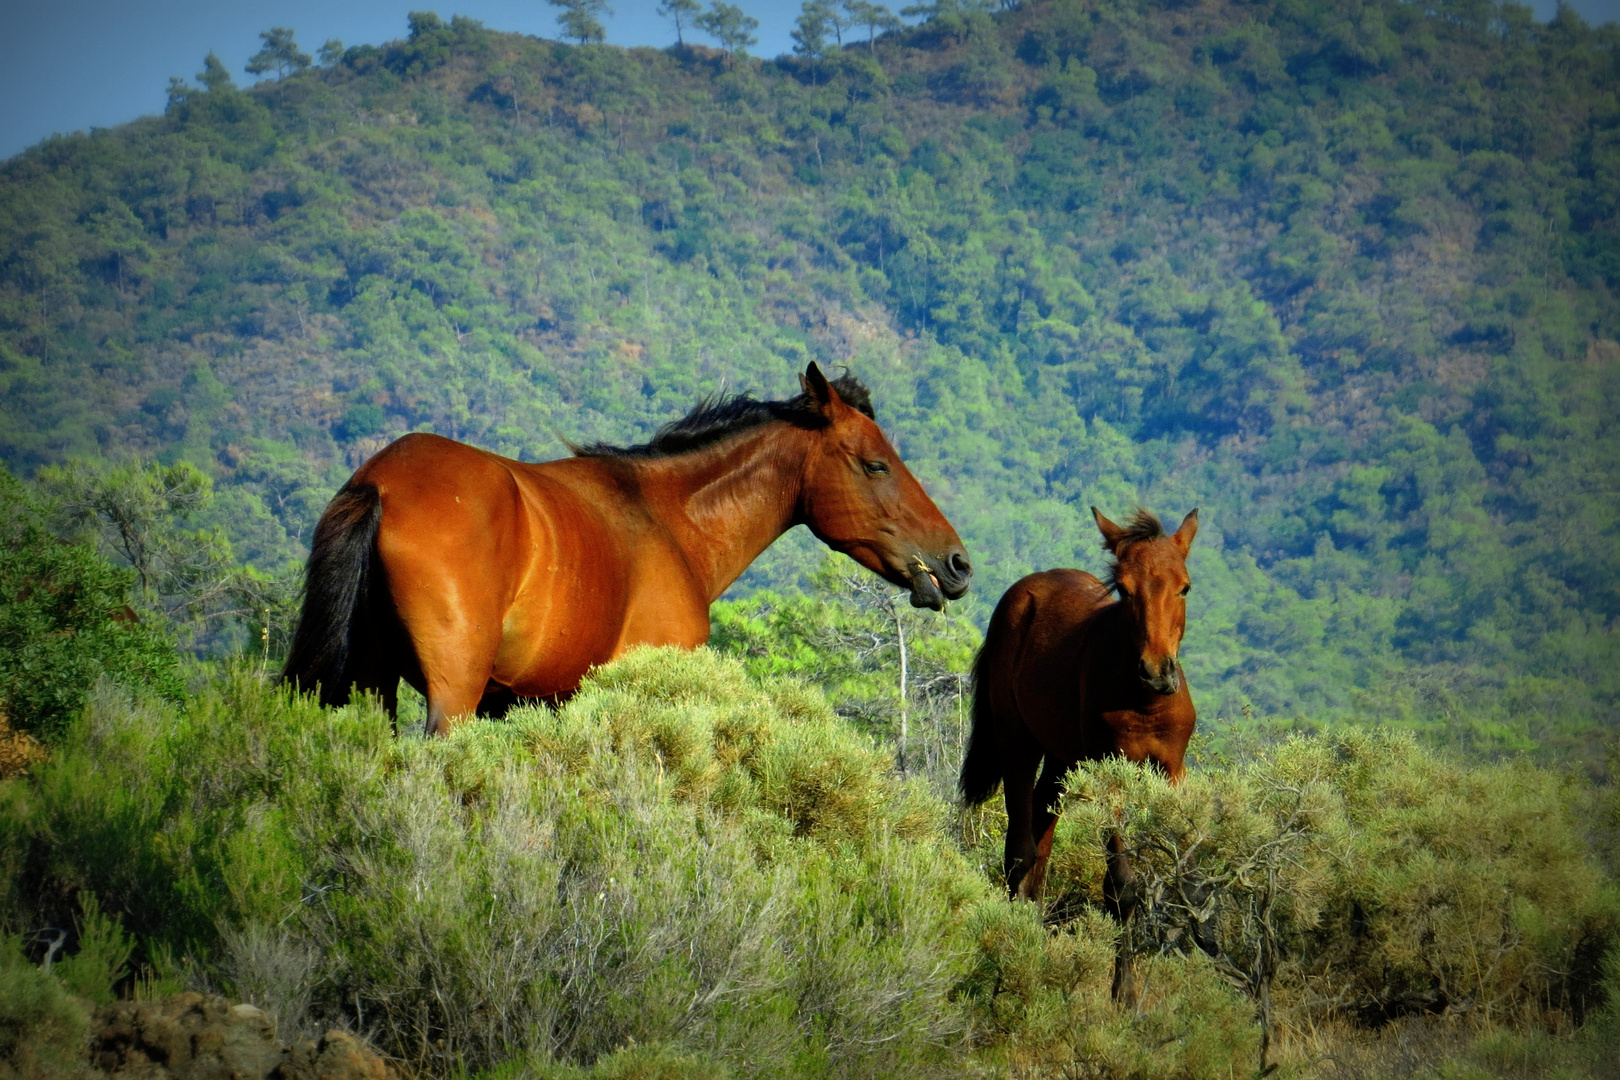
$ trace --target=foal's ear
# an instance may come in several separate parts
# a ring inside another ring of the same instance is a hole
[[[1091,509],[1096,523],[1104,539],[1106,548],[1112,553],[1117,553],[1117,548],[1126,536],[1126,531],[1103,515],[1094,505]]]
[[[1185,556],[1197,533],[1198,525],[1198,509],[1196,508],[1188,513],[1172,538],[1174,542]]]
[[[837,407],[843,403],[836,390],[826,378],[813,360],[800,377],[801,388],[823,415],[831,419]]]

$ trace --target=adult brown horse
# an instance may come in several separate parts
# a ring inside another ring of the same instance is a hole
[[[1156,517],[1141,509],[1124,528],[1091,509],[1114,563],[1107,583],[1079,570],[1060,569],[1034,573],[1015,583],[998,602],[974,666],[973,729],[958,781],[962,797],[969,806],[985,802],[1001,783],[1008,817],[1004,864],[1007,887],[1014,898],[1039,898],[1051,850],[1062,778],[1076,763],[1119,754],[1134,762],[1153,762],[1175,783],[1184,773],[1184,753],[1195,724],[1195,711],[1178,662],[1190,580],[1184,561],[1197,530],[1197,510],[1188,514],[1174,534],[1166,535]],[[1126,923],[1136,902],[1129,860],[1117,835],[1111,838],[1105,898],[1122,925]],[[1134,999],[1129,954],[1121,944],[1114,985],[1115,998]]]
[[[958,536],[875,424],[867,390],[850,375],[830,383],[812,362],[801,379],[802,394],[786,402],[762,402],[743,395],[701,405],[640,447],[577,447],[573,459],[526,464],[429,434],[406,435],[363,464],[328,506],[316,528],[301,616],[283,676],[328,704],[342,704],[354,687],[377,693],[393,713],[400,678],[426,694],[428,732],[443,734],[459,716],[497,711],[518,698],[556,699],[573,691],[588,670],[640,644],[697,647],[709,638],[709,606],[770,543],[792,526],[805,523],[823,542],[912,593],[913,605],[936,608],[966,592],[972,570]]]

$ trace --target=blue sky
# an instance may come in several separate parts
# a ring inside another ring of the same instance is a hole
[[[423,9],[470,16],[495,29],[557,37],[556,9],[540,0],[454,0],[279,0],[257,3],[211,0],[0,0],[0,147],[0,158],[8,157],[54,133],[112,126],[163,109],[169,76],[194,77],[206,52],[215,50],[242,83],[250,82],[241,67],[258,47],[258,31],[274,26],[293,27],[301,46],[310,53],[333,36],[348,44],[379,43],[404,36],[408,10]],[[656,15],[657,0],[612,0],[615,14],[607,23],[609,41],[625,45],[668,45],[674,37],[671,25]],[[740,5],[761,22],[755,55],[773,56],[791,49],[789,34],[800,5],[796,0],[740,0]],[[1620,20],[1620,0],[1574,0],[1573,6],[1593,23]],[[1533,0],[1540,18],[1551,16],[1556,0]]]

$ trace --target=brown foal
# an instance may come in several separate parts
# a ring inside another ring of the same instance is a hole
[[[1165,534],[1154,516],[1140,509],[1127,527],[1118,526],[1093,508],[1094,518],[1115,561],[1108,583],[1078,570],[1060,569],[1034,573],[1015,583],[998,602],[974,668],[973,726],[960,775],[960,791],[967,805],[983,803],[1002,785],[1008,819],[1004,863],[1007,887],[1014,898],[1039,898],[1052,845],[1063,776],[1077,763],[1119,754],[1134,762],[1152,762],[1175,783],[1183,775],[1185,750],[1195,725],[1195,712],[1178,660],[1190,580],[1184,563],[1197,529],[1197,510],[1188,514],[1174,534]],[[1118,836],[1111,837],[1105,898],[1123,926],[1136,903],[1129,859]],[[1134,1000],[1130,958],[1122,943],[1115,975],[1115,998]]]

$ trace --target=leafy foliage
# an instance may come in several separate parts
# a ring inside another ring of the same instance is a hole
[[[598,670],[568,705],[466,724],[442,741],[396,737],[371,703],[325,711],[240,669],[205,685],[183,705],[133,701],[107,689],[31,777],[0,781],[0,930],[75,925],[79,939],[37,988],[67,980],[97,994],[130,968],[170,981],[183,955],[185,976],[272,1011],[284,1036],[352,1024],[426,1075],[485,1069],[488,1080],[528,1077],[926,1075],[1102,1076],[1213,1079],[1252,1072],[1263,1029],[1226,965],[1241,952],[1244,868],[1277,831],[1266,784],[1309,784],[1311,844],[1277,906],[1282,960],[1274,994],[1278,1027],[1293,1038],[1357,1021],[1358,994],[1435,984],[1479,1002],[1482,1035],[1448,1043],[1452,1056],[1486,1059],[1536,1048],[1546,1069],[1518,1075],[1594,1076],[1616,1011],[1601,1001],[1603,947],[1615,932],[1616,899],[1572,829],[1593,794],[1582,781],[1529,766],[1446,766],[1402,739],[1299,739],[1263,763],[1195,772],[1179,791],[1137,770],[1103,765],[1080,777],[1068,801],[1051,881],[1072,898],[1095,888],[1096,830],[1120,810],[1146,870],[1156,845],[1197,833],[1196,866],[1229,882],[1215,900],[1216,956],[1165,935],[1148,940],[1140,1009],[1119,1011],[1108,998],[1116,926],[1093,907],[1072,905],[1050,926],[1036,904],[1012,904],[958,843],[994,832],[993,812],[964,822],[796,680],[751,678],[742,663],[708,651],[644,650]],[[1301,1076],[1327,1052],[1320,1045],[1277,1058]],[[1539,1035],[1577,1019],[1580,987],[1588,1008],[1578,1037]],[[1344,1035],[1331,1054],[1365,1053],[1373,1037]],[[1176,922],[1161,902],[1154,934]]]
[[[86,545],[62,543],[45,526],[43,510],[16,479],[0,469],[0,705],[11,727],[48,737],[58,734],[77,714],[97,680],[103,676],[176,698],[182,687],[173,642],[165,632],[141,622],[129,606],[132,574],[117,568]]]
[[[1453,1010],[1488,1018],[1515,1018],[1551,1006],[1581,1018],[1603,1001],[1601,959],[1620,937],[1620,894],[1591,858],[1582,796],[1557,774],[1518,763],[1461,768],[1419,748],[1409,737],[1353,732],[1332,738],[1292,741],[1250,763],[1218,771],[1196,771],[1176,790],[1155,773],[1116,761],[1084,765],[1067,788],[1048,884],[1057,909],[1082,907],[1102,897],[1103,839],[1118,830],[1142,878],[1144,910],[1135,947],[1153,954],[1203,950],[1226,976],[1266,1004],[1274,980],[1300,1022],[1344,1013],[1377,1023],[1408,1014]]]
[[[340,60],[241,91],[214,59],[195,86],[178,84],[166,113],[108,132],[51,140],[0,166],[0,455],[21,473],[116,445],[208,472],[238,556],[269,574],[296,563],[318,508],[354,466],[399,432],[428,428],[531,460],[563,452],[556,430],[578,440],[634,441],[720,385],[778,395],[805,358],[850,365],[873,386],[880,417],[966,539],[980,573],[969,618],[1029,569],[1101,563],[1086,507],[1205,508],[1186,661],[1202,715],[1381,719],[1487,753],[1533,751],[1594,762],[1617,716],[1615,491],[1620,234],[1615,225],[1615,30],[1587,28],[1569,8],[1543,26],[1514,4],[1334,0],[1330,4],[1031,1],[1008,11],[977,3],[923,4],[925,23],[840,49],[844,7],[809,19],[802,55],[761,63],[694,47],[666,52],[566,46],[416,12],[406,41],[349,48]],[[802,575],[785,556],[745,578],[740,591],[793,590]]]
[[[0,940],[0,1075],[10,1080],[55,1080],[89,1074],[83,1062],[91,1018],[55,977],[26,961],[20,942],[14,937]]]

